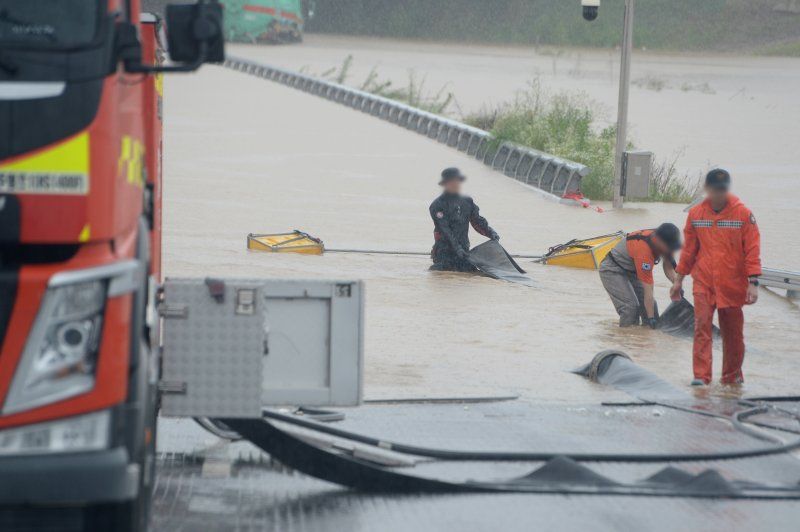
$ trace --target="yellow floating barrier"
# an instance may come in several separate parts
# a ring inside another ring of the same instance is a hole
[[[268,234],[249,234],[247,238],[247,246],[248,250],[264,251],[271,252],[286,252],[321,255],[324,251],[324,245],[323,241],[299,230],[288,233]]]
[[[580,240],[576,239],[563,244],[552,247],[540,261],[545,264],[587,269],[598,269],[601,262],[611,250],[615,246],[625,237],[625,232],[621,232]]]

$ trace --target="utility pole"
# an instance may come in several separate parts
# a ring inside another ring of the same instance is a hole
[[[625,0],[625,7],[624,26],[621,59],[617,126],[616,131],[615,169],[614,178],[614,192],[613,205],[615,209],[622,208],[624,199],[621,192],[623,165],[623,154],[627,147],[627,133],[630,78],[630,67],[633,44],[633,28],[635,0]]]

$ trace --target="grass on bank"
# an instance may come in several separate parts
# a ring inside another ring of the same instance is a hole
[[[614,126],[598,129],[596,125],[596,105],[583,94],[569,93],[547,94],[537,82],[533,82],[514,102],[489,111],[481,112],[467,117],[466,121],[471,125],[490,131],[500,141],[508,141],[555,155],[561,158],[579,162],[593,170],[582,182],[582,193],[591,199],[608,200],[613,197],[614,163],[614,151],[616,139],[616,130]],[[653,177],[648,201],[689,203],[699,191],[699,177],[683,175],[677,169],[678,156],[674,155],[671,159],[654,161],[652,172]]]

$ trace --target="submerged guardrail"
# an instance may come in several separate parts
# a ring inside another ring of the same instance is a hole
[[[548,199],[567,204],[585,204],[569,197],[574,195],[580,196],[581,180],[591,171],[587,166],[526,147],[497,139],[487,131],[407,105],[403,103],[333,82],[304,74],[242,58],[229,56],[224,63],[225,67],[273,81],[329,100],[368,114],[418,133],[476,158],[491,168],[535,189]]]
[[[787,290],[787,297],[794,298],[800,297],[800,272],[795,272],[784,270],[764,268],[760,280],[760,285]]]

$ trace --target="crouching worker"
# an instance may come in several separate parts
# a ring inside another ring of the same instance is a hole
[[[470,245],[468,234],[470,224],[480,234],[494,240],[499,240],[499,236],[489,225],[486,219],[480,216],[478,207],[471,198],[461,194],[462,183],[467,179],[457,168],[448,168],[442,171],[440,185],[444,192],[430,204],[430,214],[434,224],[434,243],[431,254],[433,263],[430,269],[438,271],[450,271],[469,272],[477,270],[468,260]]]
[[[618,324],[622,327],[637,325],[641,322],[654,328],[658,325],[658,312],[653,293],[654,284],[653,269],[662,260],[665,275],[673,283],[676,277],[673,254],[682,248],[680,230],[674,224],[666,223],[654,230],[650,229],[629,233],[620,243],[615,246],[602,262],[599,269],[601,280],[620,318]]]

